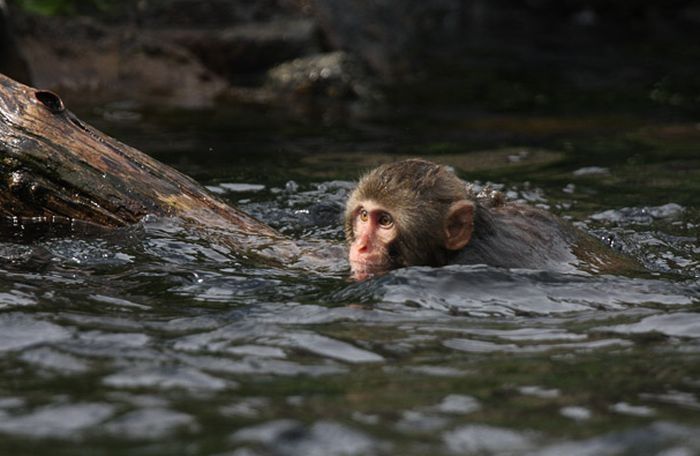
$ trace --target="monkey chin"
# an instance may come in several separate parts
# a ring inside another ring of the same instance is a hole
[[[383,262],[351,261],[351,278],[357,281],[363,281],[376,276],[383,275],[391,269]]]

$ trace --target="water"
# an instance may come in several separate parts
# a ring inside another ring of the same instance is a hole
[[[650,271],[635,276],[496,269],[478,265],[404,269],[363,283],[349,282],[344,258],[337,272],[323,274],[257,266],[222,246],[205,240],[175,219],[148,218],[140,224],[110,232],[73,232],[27,226],[28,236],[5,236],[0,244],[0,454],[158,455],[162,454],[253,455],[394,455],[455,454],[700,455],[700,212],[700,130],[691,120],[586,114],[576,117],[458,112],[416,112],[409,105],[393,117],[375,117],[361,110],[345,120],[335,112],[288,113],[246,108],[197,113],[154,113],[127,104],[86,110],[82,117],[198,179],[220,196],[293,237],[340,242],[342,203],[358,172],[386,158],[420,154],[450,163],[469,179],[497,185],[511,198],[548,208],[642,262]]]

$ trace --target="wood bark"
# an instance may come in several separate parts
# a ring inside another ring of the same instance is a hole
[[[61,99],[52,92],[29,87],[0,74],[0,217],[52,223],[76,220],[106,227],[118,227],[135,223],[150,214],[166,217],[178,217],[201,230],[204,236],[214,236],[237,252],[281,264],[299,263],[307,253],[313,254],[314,246],[305,246],[286,237],[262,222],[219,200],[191,178],[135,149],[104,134],[82,121],[65,108]]]

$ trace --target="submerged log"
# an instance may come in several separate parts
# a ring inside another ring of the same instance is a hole
[[[284,236],[274,229],[216,198],[191,178],[135,149],[104,134],[80,120],[65,107],[61,99],[55,93],[26,86],[0,74],[0,217],[20,219],[28,218],[48,223],[71,220],[107,227],[118,227],[136,223],[147,215],[177,217],[202,230],[205,236],[213,236],[236,252],[281,264],[307,262],[303,257],[314,250],[313,246],[305,246]]]

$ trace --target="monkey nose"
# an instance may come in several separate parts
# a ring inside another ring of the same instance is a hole
[[[363,236],[358,237],[355,242],[355,250],[359,253],[364,253],[368,252],[371,244],[369,237],[369,236],[365,235],[361,235]]]

